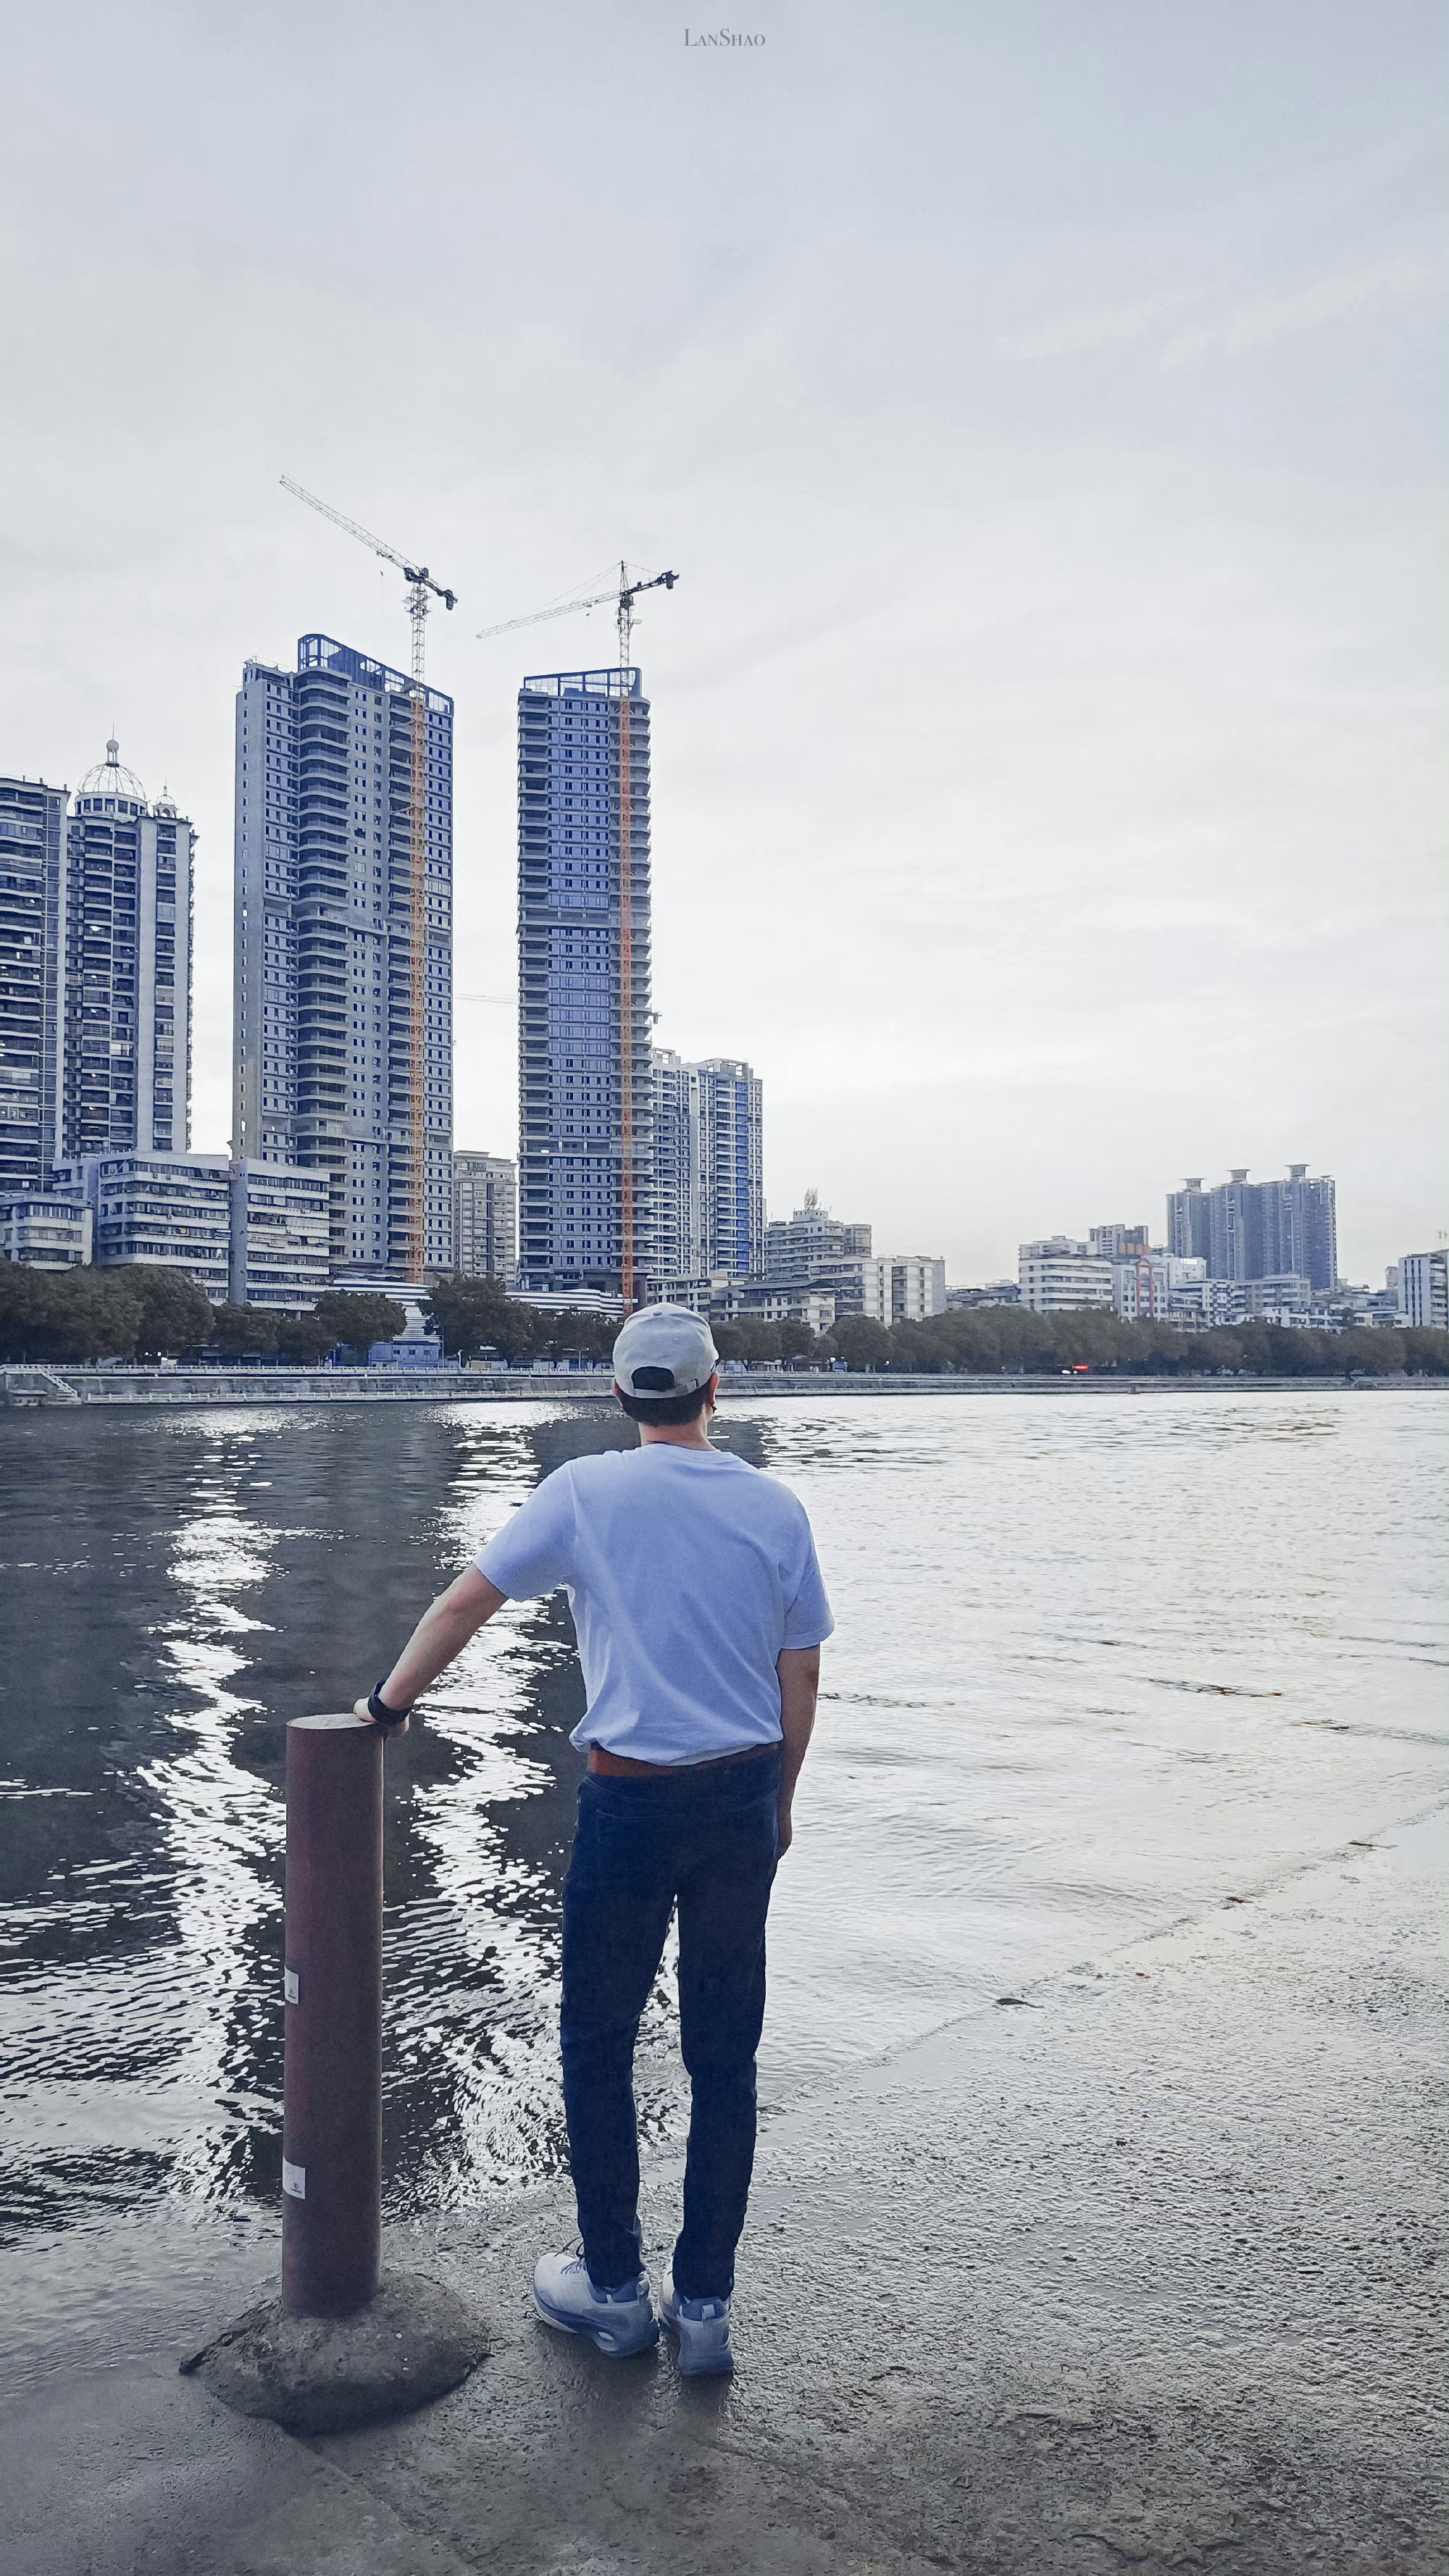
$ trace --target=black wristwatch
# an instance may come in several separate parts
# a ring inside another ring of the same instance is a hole
[[[372,1690],[367,1703],[368,1713],[378,1727],[385,1732],[395,1731],[403,1726],[412,1714],[412,1708],[395,1709],[388,1706],[381,1697],[381,1682]]]

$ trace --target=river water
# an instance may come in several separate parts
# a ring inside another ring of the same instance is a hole
[[[774,1907],[762,2098],[771,2105],[943,2021],[1432,1804],[1444,1785],[1449,1405],[1433,1391],[1083,1396],[744,1399],[723,1409],[721,1443],[790,1481],[809,1507],[839,1627],[825,1654],[821,1718]],[[0,1725],[0,2333],[9,2377],[146,2348],[150,2310],[190,2287],[199,2313],[243,2273],[273,2268],[280,2179],[283,1724],[294,1714],[346,1704],[385,1670],[418,1611],[553,1465],[633,1435],[598,1405],[564,1403],[18,1414],[0,1417],[5,1700]],[[430,1697],[427,1720],[388,1753],[386,2194],[393,2217],[458,2206],[555,2174],[563,2160],[554,2035],[559,1905],[580,1762],[567,1741],[583,1697],[564,1602],[508,1606]],[[648,2136],[678,2135],[683,2104],[665,1971],[646,2022],[638,2095]]]

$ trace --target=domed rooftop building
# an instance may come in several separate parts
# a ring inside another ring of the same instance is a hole
[[[139,816],[147,810],[146,791],[134,773],[120,764],[118,739],[113,736],[107,739],[105,761],[86,772],[76,792],[76,810],[86,812],[116,812]]]
[[[55,1166],[122,1150],[165,1154],[189,1150],[193,829],[168,797],[151,804],[141,780],[121,762],[119,741],[111,735],[103,762],[87,770],[73,796],[63,829],[56,910],[55,1047],[46,1087],[50,1158]]]

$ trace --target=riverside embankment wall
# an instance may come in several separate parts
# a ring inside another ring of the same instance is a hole
[[[109,1405],[283,1404],[488,1402],[538,1400],[602,1402],[612,1399],[612,1382],[607,1372],[196,1367],[176,1369],[12,1364],[0,1367],[0,1405]],[[1346,1378],[1095,1374],[882,1375],[760,1371],[729,1374],[721,1381],[721,1399],[930,1395],[941,1396],[1050,1394],[1082,1398],[1126,1390],[1144,1396],[1176,1391],[1258,1390],[1268,1392],[1444,1386],[1446,1381],[1396,1376]]]

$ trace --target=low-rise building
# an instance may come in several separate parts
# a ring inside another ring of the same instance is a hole
[[[770,1277],[806,1278],[841,1262],[871,1256],[873,1231],[868,1223],[839,1221],[819,1206],[814,1190],[806,1192],[804,1205],[788,1219],[771,1220],[764,1229],[764,1271]]]
[[[945,1259],[917,1256],[876,1256],[861,1264],[864,1312],[888,1326],[903,1321],[918,1321],[946,1311]]]
[[[229,1293],[231,1301],[288,1313],[310,1312],[329,1283],[330,1177],[328,1171],[249,1160],[229,1165]]]
[[[1329,1294],[1315,1293],[1309,1306],[1308,1321],[1317,1329],[1331,1330],[1395,1328],[1402,1320],[1399,1312],[1397,1274],[1389,1273],[1393,1284],[1381,1290],[1371,1290],[1365,1285],[1342,1283]]]
[[[1449,1251],[1439,1249],[1429,1252],[1404,1254],[1397,1264],[1399,1316],[1406,1327],[1424,1327],[1441,1330],[1449,1329]]]
[[[1190,1328],[1229,1327],[1255,1321],[1298,1326],[1308,1325],[1314,1302],[1313,1290],[1301,1276],[1293,1273],[1270,1280],[1247,1282],[1221,1280],[1208,1277],[1187,1280],[1169,1292],[1165,1315],[1166,1321]]]
[[[92,1262],[92,1210],[67,1196],[36,1190],[0,1201],[0,1257],[22,1265],[52,1271],[63,1271]]]
[[[1251,1281],[1230,1283],[1233,1293],[1231,1320],[1281,1319],[1285,1314],[1304,1318],[1314,1303],[1313,1284],[1301,1274],[1285,1273]]]
[[[1230,1321],[1231,1283],[1214,1281],[1204,1275],[1186,1281],[1170,1293],[1164,1320],[1182,1329],[1208,1329]],[[1200,1271],[1206,1266],[1199,1262],[1195,1265]]]
[[[368,1366],[404,1369],[435,1369],[446,1365],[441,1337],[428,1328],[418,1303],[408,1302],[405,1306],[405,1326],[402,1334],[391,1340],[372,1343],[367,1347]]]
[[[974,1287],[962,1286],[945,1288],[946,1311],[970,1310],[980,1307],[1018,1306],[1022,1298],[1018,1280],[1008,1280]]]
[[[90,1256],[99,1267],[151,1264],[184,1271],[217,1305],[229,1300],[288,1313],[310,1312],[328,1283],[329,1179],[327,1172],[256,1162],[233,1163],[226,1154],[123,1151],[74,1157],[56,1166],[56,1191],[76,1223],[89,1226]]]
[[[713,1273],[696,1277],[650,1278],[645,1287],[646,1302],[677,1305],[708,1320],[715,1314],[717,1306],[723,1311],[722,1302],[729,1288],[729,1273]]]
[[[93,1220],[93,1258],[98,1267],[156,1264],[185,1272],[219,1305],[227,1301],[230,1279],[230,1161],[226,1154],[118,1152],[81,1156],[55,1166],[56,1191],[89,1209]]]
[[[650,1301],[682,1306],[713,1324],[726,1324],[747,1316],[768,1321],[804,1321],[816,1332],[829,1331],[839,1311],[833,1292],[804,1281],[715,1272],[701,1277],[650,1281],[648,1291]],[[849,1311],[861,1312],[859,1304]]]
[[[509,1290],[510,1301],[527,1306],[545,1315],[573,1312],[622,1322],[624,1314],[623,1297],[613,1292],[589,1289],[516,1289]]]
[[[1111,1311],[1113,1304],[1113,1267],[1111,1261],[1091,1253],[1088,1244],[1060,1235],[1023,1244],[1019,1248],[1020,1303],[1032,1311],[1046,1313],[1092,1310]]]
[[[1113,1306],[1119,1316],[1130,1321],[1167,1319],[1172,1311],[1173,1298],[1206,1279],[1206,1264],[1201,1258],[1179,1257],[1158,1248],[1143,1250],[1113,1259]]]
[[[770,1322],[796,1321],[804,1324],[815,1333],[828,1332],[836,1320],[836,1302],[830,1291],[799,1282],[745,1279],[729,1281],[710,1320],[728,1324],[747,1316]]]

